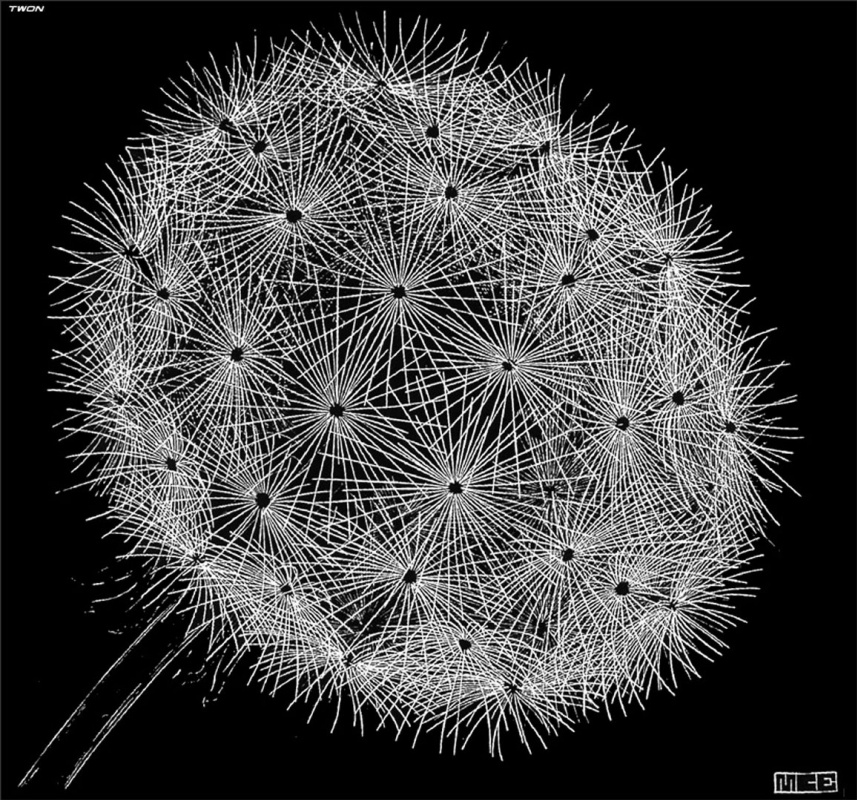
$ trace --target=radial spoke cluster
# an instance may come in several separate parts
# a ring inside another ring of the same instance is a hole
[[[561,113],[561,87],[521,66],[510,72],[462,39],[449,43],[427,24],[386,26],[356,26],[335,37],[316,32],[191,73],[167,91],[167,105],[71,223],[86,245],[66,251],[78,270],[56,292],[68,347],[58,357],[59,388],[77,401],[66,427],[83,443],[75,462],[80,480],[105,496],[118,534],[150,573],[148,599],[175,599],[192,629],[205,626],[211,654],[231,665],[245,659],[269,691],[314,704],[328,698],[363,722],[415,736],[432,731],[453,750],[477,735],[496,753],[510,731],[529,745],[597,710],[640,702],[723,649],[722,632],[737,621],[734,601],[748,593],[753,552],[768,517],[762,494],[785,486],[777,471],[788,455],[771,385],[776,368],[758,355],[762,337],[747,332],[728,266],[735,262],[695,197],[665,165],[644,161],[623,129]]]

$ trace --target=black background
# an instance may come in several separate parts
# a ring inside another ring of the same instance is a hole
[[[604,713],[531,754],[510,746],[504,762],[488,757],[478,739],[460,755],[437,754],[437,741],[428,736],[413,750],[386,730],[362,736],[345,721],[331,735],[332,708],[324,706],[310,726],[303,711],[233,679],[217,702],[202,706],[203,689],[161,677],[104,743],[66,795],[78,797],[770,797],[774,770],[838,770],[844,796],[855,797],[855,328],[855,5],[850,3],[529,3],[360,4],[363,20],[423,14],[454,38],[464,27],[476,44],[489,32],[489,49],[504,47],[503,63],[510,67],[526,56],[538,72],[566,73],[565,96],[569,110],[592,88],[588,107],[634,128],[650,156],[665,146],[667,159],[714,207],[714,220],[741,252],[755,330],[777,327],[766,348],[767,358],[791,362],[776,382],[780,395],[800,394],[787,416],[803,436],[784,475],[802,494],[772,497],[771,506],[780,523],[765,545],[759,596],[740,607],[748,623],[728,633],[729,653],[700,667],[702,678],[683,682],[675,698],[660,692],[646,706],[609,721]],[[46,3],[44,13],[15,13],[2,3],[3,130],[2,351],[3,493],[2,779],[4,796],[54,796],[43,783],[18,791],[17,781],[73,708],[127,644],[100,614],[87,613],[100,591],[88,585],[115,547],[100,539],[105,523],[83,521],[104,508],[84,491],[56,495],[72,481],[54,425],[62,419],[63,401],[48,394],[50,350],[56,343],[57,323],[48,323],[50,275],[68,273],[63,256],[50,247],[70,243],[63,219],[71,201],[88,202],[83,184],[100,182],[130,136],[144,130],[143,109],[158,110],[166,82],[213,56],[223,64],[236,41],[247,48],[254,33],[277,40],[312,21],[321,29],[337,28],[340,11],[352,19],[356,5],[273,3]]]

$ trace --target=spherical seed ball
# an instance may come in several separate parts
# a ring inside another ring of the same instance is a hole
[[[668,168],[640,160],[608,130],[564,115],[557,87],[527,72],[477,67],[480,53],[455,45],[444,56],[422,57],[433,31],[420,25],[412,36],[357,29],[289,41],[253,63],[237,54],[226,81],[193,72],[151,119],[146,141],[130,148],[106,190],[73,227],[87,241],[63,297],[69,342],[62,387],[78,396],[81,448],[132,552],[149,558],[159,590],[184,601],[191,628],[205,627],[212,649],[253,661],[255,675],[273,692],[350,697],[356,718],[370,707],[398,727],[439,731],[444,744],[458,748],[475,725],[488,725],[492,750],[500,747],[510,715],[521,738],[558,730],[608,702],[636,700],[694,670],[694,653],[718,651],[765,516],[762,490],[778,487],[779,427],[766,394],[769,374],[732,306],[726,266],[736,260]]]

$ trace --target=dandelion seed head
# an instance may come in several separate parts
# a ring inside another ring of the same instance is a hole
[[[603,707],[644,701],[652,688],[671,688],[724,645],[721,634],[739,620],[735,605],[751,590],[750,565],[770,517],[764,494],[788,486],[780,474],[789,433],[757,335],[748,332],[730,266],[737,260],[695,197],[664,163],[646,160],[622,128],[564,113],[557,84],[524,68],[508,72],[461,39],[451,44],[424,21],[411,28],[385,23],[346,27],[342,34],[308,33],[266,55],[236,53],[230,65],[192,72],[167,92],[166,104],[73,221],[75,275],[61,279],[58,306],[66,337],[58,387],[78,401],[67,426],[81,443],[76,464],[108,505],[115,531],[151,573],[152,593],[181,602],[190,628],[205,630],[211,649],[244,664],[271,693],[346,707],[359,725],[367,714],[457,751],[485,729],[494,754],[510,735],[538,743]]]

